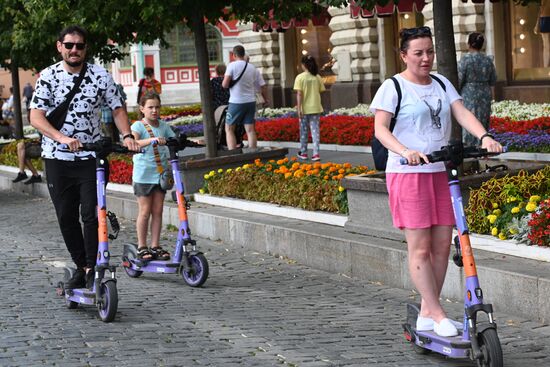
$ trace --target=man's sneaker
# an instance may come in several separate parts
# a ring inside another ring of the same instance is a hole
[[[34,176],[34,174],[31,178],[24,182],[25,185],[29,185],[35,183],[42,182],[41,175]]]
[[[86,288],[90,289],[90,291],[93,287],[95,276],[95,272],[92,270],[90,270],[86,273],[85,278]]]
[[[85,276],[85,272],[84,269],[80,268],[75,271],[75,272],[69,281],[68,281],[64,284],[64,288],[67,289],[72,289],[83,288],[86,284]]]
[[[24,172],[19,172],[15,179],[12,180],[13,183],[16,183],[28,178],[27,174]]]
[[[306,160],[308,159],[308,157],[307,153],[305,153],[301,152],[297,154],[297,156],[299,159]]]
[[[311,159],[313,161],[319,161],[321,159],[319,154],[314,154]]]

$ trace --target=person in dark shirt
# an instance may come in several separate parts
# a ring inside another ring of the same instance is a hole
[[[219,106],[228,105],[229,101],[229,95],[230,97],[229,89],[222,88],[222,83],[226,69],[226,64],[218,64],[215,69],[217,76],[211,79],[210,82],[211,87],[213,96],[213,106],[214,112]]]

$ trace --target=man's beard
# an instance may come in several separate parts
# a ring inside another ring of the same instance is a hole
[[[72,61],[66,61],[67,64],[71,67],[77,67],[82,65],[83,64],[83,60],[79,60],[81,61],[70,62]]]

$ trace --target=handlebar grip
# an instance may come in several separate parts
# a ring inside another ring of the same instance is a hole
[[[401,159],[400,157],[400,164],[403,165],[408,165],[408,160],[406,158],[402,157]]]

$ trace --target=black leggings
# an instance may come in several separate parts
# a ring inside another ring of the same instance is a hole
[[[79,161],[67,161],[44,159],[49,193],[55,208],[59,226],[68,250],[76,266],[80,268],[95,266],[98,247],[98,224],[96,208],[97,199],[96,195],[96,163],[95,159]],[[79,220],[79,208],[82,222],[82,226]]]

